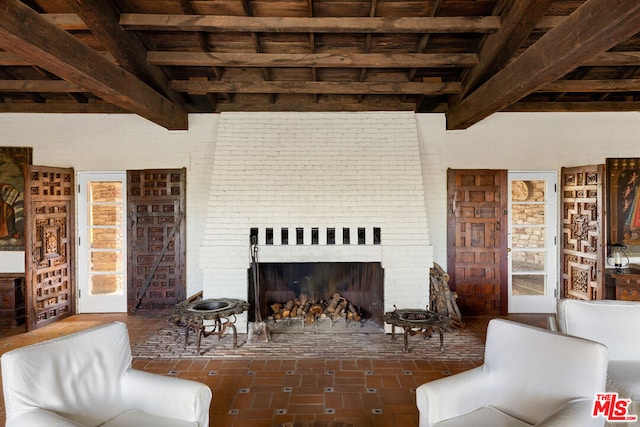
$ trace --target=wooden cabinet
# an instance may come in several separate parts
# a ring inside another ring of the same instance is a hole
[[[24,324],[25,318],[25,306],[24,289],[25,283],[24,278],[24,274],[18,273],[0,273],[0,327],[14,327]]]
[[[640,301],[640,270],[634,269],[626,269],[621,273],[612,272],[607,274],[611,279],[613,283],[612,284],[615,288],[615,300],[632,301]]]

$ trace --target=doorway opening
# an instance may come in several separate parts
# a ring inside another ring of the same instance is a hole
[[[556,189],[557,177],[556,172],[509,172],[509,224],[507,257],[509,270],[508,297],[509,313],[552,313],[555,309],[558,279],[557,270],[557,200]]]
[[[123,171],[109,173],[78,173],[77,209],[78,213],[78,274],[79,278],[78,313],[115,312],[123,312],[127,311],[126,264],[127,255],[126,234],[126,175]]]

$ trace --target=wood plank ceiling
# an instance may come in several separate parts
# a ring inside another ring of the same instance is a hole
[[[640,2],[634,0],[163,0],[0,0],[0,112],[80,112],[135,113],[169,129],[187,129],[189,112],[258,111],[406,111],[446,113],[448,129],[464,129],[499,111],[640,111]]]

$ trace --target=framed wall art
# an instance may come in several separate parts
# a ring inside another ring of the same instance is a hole
[[[24,166],[32,163],[32,147],[0,147],[0,251],[19,251],[24,250],[24,226],[25,222],[24,213],[24,196],[25,186],[23,174]]]
[[[607,218],[608,235],[607,244],[613,244],[619,243],[627,246],[626,255],[640,256],[640,158],[607,158],[606,162],[607,184],[606,200],[608,213]]]

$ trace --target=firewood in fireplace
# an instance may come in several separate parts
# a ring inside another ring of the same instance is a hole
[[[319,318],[327,318],[333,321],[341,319],[357,322],[361,321],[362,317],[358,307],[354,306],[350,301],[342,296],[338,293],[334,293],[327,301],[323,300],[319,301],[314,299],[310,299],[303,294],[298,298],[289,300],[285,303],[275,303],[271,304],[272,316],[273,320],[292,319],[302,319],[305,325],[310,325],[316,323]]]
[[[324,313],[328,315],[335,312],[337,306],[342,298],[340,294],[338,293],[334,293],[330,299],[328,304],[325,310],[324,309]]]
[[[274,315],[280,314],[280,310],[282,306],[281,305],[280,303],[275,303],[270,306]]]
[[[342,298],[337,306],[334,311],[332,317],[335,320],[341,317],[348,303],[346,299]]]
[[[360,321],[361,317],[359,313],[354,306],[350,303],[349,302],[347,309],[347,319],[353,321]]]
[[[306,317],[309,312],[310,306],[311,308],[311,303],[307,300],[304,305],[300,307],[298,314],[298,317]]]
[[[291,310],[289,317],[294,318],[298,316],[298,313],[299,305],[297,301],[294,301],[294,305]]]
[[[292,300],[288,300],[282,310],[282,316],[283,318],[287,318],[290,316],[291,312],[292,309],[294,305],[294,301]]]
[[[314,323],[315,323],[316,319],[315,315],[310,311],[306,314],[304,321],[305,325],[310,325]]]
[[[299,298],[299,304],[300,306],[304,306],[308,301],[308,297],[304,294],[301,294]]]
[[[310,309],[310,313],[313,317],[314,323],[318,317],[322,315],[324,310],[323,310],[322,306],[318,304],[313,304]]]

